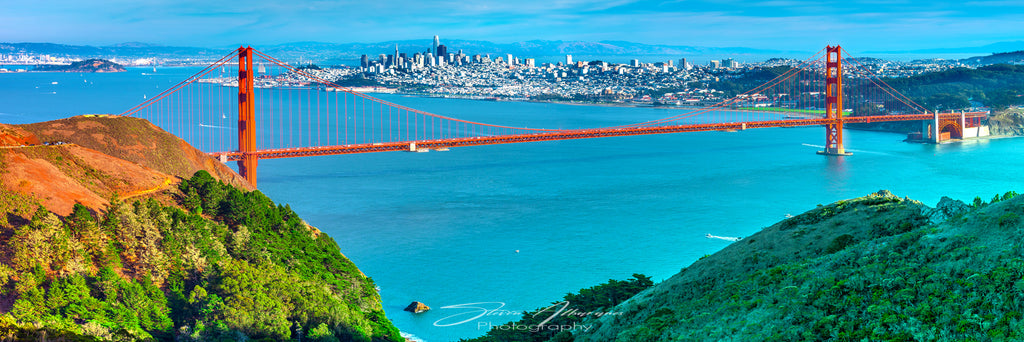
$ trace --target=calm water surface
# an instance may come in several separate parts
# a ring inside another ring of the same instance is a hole
[[[387,314],[401,330],[427,341],[447,341],[484,334],[481,324],[502,324],[515,316],[488,316],[460,325],[438,327],[436,321],[465,311],[441,307],[475,302],[504,303],[502,310],[521,311],[546,306],[569,292],[640,272],[662,281],[705,254],[712,254],[730,242],[704,238],[705,233],[723,236],[747,236],[785,217],[828,203],[885,189],[934,205],[943,194],[965,201],[1021,188],[1010,171],[1023,169],[1022,139],[998,139],[939,145],[907,144],[899,134],[847,131],[847,148],[855,155],[843,158],[815,155],[825,137],[822,127],[807,127],[611,138],[456,148],[448,152],[369,154],[260,161],[259,188],[277,202],[288,204],[305,219],[333,237],[346,255],[379,285]],[[119,113],[191,74],[192,69],[134,69],[120,74],[0,74],[0,123],[26,123],[88,113]],[[469,120],[550,128],[597,127],[642,121],[679,114],[665,109],[602,107],[424,98],[384,95],[384,99],[410,107]],[[412,301],[422,301],[435,309],[417,316],[400,310]]]

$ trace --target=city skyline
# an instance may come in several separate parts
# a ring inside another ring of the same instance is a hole
[[[1024,12],[1024,2],[980,0],[963,3],[948,1],[765,1],[752,3],[726,0],[683,1],[609,0],[603,1],[441,2],[387,1],[358,3],[297,0],[284,4],[267,0],[255,0],[242,5],[233,2],[179,1],[146,1],[109,0],[98,3],[56,0],[43,5],[30,2],[9,3],[0,15],[0,42],[45,42],[102,46],[126,42],[143,42],[161,45],[217,47],[242,43],[259,45],[306,41],[343,43],[417,39],[434,36],[500,42],[539,40],[593,41],[620,40],[649,44],[800,50],[816,50],[829,43],[856,46],[862,50],[903,51],[916,49],[965,47],[1020,40],[1024,33],[1017,17]]]

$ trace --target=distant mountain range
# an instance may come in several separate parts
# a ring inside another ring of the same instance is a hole
[[[467,54],[495,55],[512,54],[518,57],[546,57],[570,55],[581,56],[624,56],[631,57],[654,56],[705,56],[766,57],[784,55],[802,55],[808,52],[746,48],[742,47],[709,47],[656,45],[619,41],[585,42],[581,41],[557,41],[535,40],[511,43],[500,43],[472,40],[443,40],[449,52],[462,51]],[[0,54],[43,54],[60,57],[96,58],[111,57],[134,58],[193,58],[204,59],[220,57],[236,47],[210,48],[165,46],[134,42],[107,46],[88,46],[45,43],[0,43]],[[285,60],[301,60],[321,63],[342,60],[358,59],[363,54],[374,56],[393,53],[396,45],[400,51],[411,55],[417,52],[424,52],[432,47],[431,41],[424,39],[365,43],[298,42],[254,47],[266,53]]]
[[[48,43],[0,43],[0,54],[43,54],[58,57],[101,58],[119,57],[126,58],[178,58],[189,57],[206,59],[211,57],[218,58],[228,53],[227,49],[213,49],[190,47],[172,47],[133,42],[101,47],[77,45],[71,45]]]
[[[1019,63],[1024,62],[1024,50],[1012,51],[1014,52],[997,53],[987,56],[974,57],[963,59],[964,63],[986,65],[1004,63]]]
[[[901,53],[914,54],[943,54],[947,53],[968,54],[984,54],[986,53],[993,54],[1001,52],[1024,50],[1024,41],[1013,41],[1009,42],[1003,42],[971,47],[937,48],[912,50],[894,51],[868,51],[867,53],[897,54]]]
[[[477,54],[497,56],[511,54],[517,57],[534,57],[541,61],[554,60],[565,55],[572,55],[578,59],[608,58],[612,59],[639,58],[733,58],[743,60],[763,60],[773,57],[796,57],[810,55],[813,51],[776,50],[739,47],[708,47],[646,44],[622,41],[602,41],[598,42],[537,40],[509,43],[496,43],[487,41],[450,39],[441,41],[453,53],[460,50],[469,55]],[[106,46],[88,46],[45,43],[0,43],[0,54],[44,54],[60,57],[95,58],[131,58],[216,59],[230,52],[236,46],[229,46],[212,48],[166,46],[135,42]],[[349,64],[364,54],[374,57],[380,54],[392,54],[397,44],[400,52],[410,54],[428,51],[433,43],[428,39],[367,43],[296,42],[276,45],[253,46],[264,52],[283,60],[327,64]],[[975,47],[947,48],[900,51],[870,51],[866,54],[940,54],[991,53],[1024,50],[1024,41],[998,43]],[[971,57],[979,62],[986,57]],[[996,58],[983,60],[984,62],[1000,60]]]

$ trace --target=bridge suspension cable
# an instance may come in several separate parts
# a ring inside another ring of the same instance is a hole
[[[311,67],[295,67],[255,49],[242,47],[222,57],[194,74],[121,114],[143,118],[224,161],[232,160],[249,163],[241,170],[254,185],[257,159],[406,150],[439,149],[450,147],[649,134],[813,125],[824,125],[842,130],[842,122],[868,122],[930,119],[923,107],[897,91],[856,59],[848,56],[849,65],[830,82],[826,73],[841,66],[839,47],[828,47],[784,70],[763,68],[754,71],[768,80],[735,95],[712,100],[704,106],[664,118],[606,127],[562,129],[528,128],[523,125],[486,123],[436,114],[387,101],[338,84],[336,74]],[[827,84],[835,84],[837,93],[826,92]],[[840,134],[831,138],[842,144]],[[971,113],[972,117],[982,117],[981,113]],[[240,63],[230,63],[236,57]]]

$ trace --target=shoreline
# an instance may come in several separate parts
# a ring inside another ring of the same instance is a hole
[[[474,95],[438,94],[431,94],[407,92],[402,92],[394,88],[386,88],[394,91],[392,92],[367,92],[366,94],[378,93],[391,94],[403,96],[429,98],[437,98],[458,99],[497,102],[543,103],[541,104],[559,104],[579,106],[611,107],[634,108],[646,108],[676,110],[695,109],[701,107],[657,105],[638,103],[610,102],[581,102],[569,101],[547,100],[533,100],[526,98],[500,98],[492,96]]]

